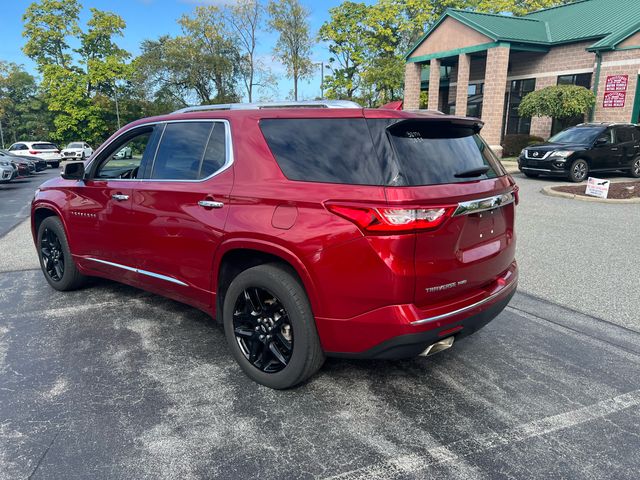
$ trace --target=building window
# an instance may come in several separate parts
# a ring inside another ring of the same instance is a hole
[[[582,74],[575,74],[558,76],[557,85],[572,85],[581,86],[590,90],[591,86],[592,73],[586,73]]]
[[[484,83],[479,83],[477,84],[470,84],[468,88],[467,116],[481,118],[482,112],[483,97]]]
[[[581,86],[588,89],[591,89],[592,73],[584,73],[582,74],[574,74],[558,76],[557,85],[572,85]],[[584,115],[578,115],[580,116],[562,119],[558,119],[554,118],[552,122],[552,127],[551,136],[567,128],[584,122]]]
[[[520,104],[523,98],[529,93],[535,90],[535,79],[526,79],[524,80],[517,80],[511,81],[510,91],[508,97],[507,125],[506,134],[529,134],[531,126],[531,117],[520,117],[518,110]]]

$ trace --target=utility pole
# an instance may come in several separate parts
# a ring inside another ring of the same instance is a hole
[[[2,144],[2,149],[4,149],[5,148],[4,139],[3,131],[2,126],[2,122],[0,119],[0,141]]]
[[[321,92],[321,99],[324,99],[324,61],[320,61],[322,62],[317,62],[313,64],[317,66],[319,65],[321,68],[321,82],[320,86]]]
[[[118,98],[117,91],[117,87],[115,79],[114,80],[114,94],[116,111],[117,121],[118,131],[121,127],[119,109]]]

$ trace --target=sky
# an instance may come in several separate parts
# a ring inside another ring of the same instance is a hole
[[[83,6],[80,23],[84,25],[90,15],[89,9],[92,7],[113,12],[121,16],[126,22],[127,26],[124,37],[117,40],[119,45],[134,55],[139,54],[139,46],[144,39],[155,39],[164,34],[175,35],[181,33],[176,20],[184,14],[192,12],[197,5],[220,4],[225,0],[80,0]],[[35,64],[22,53],[21,49],[24,44],[22,16],[32,0],[0,0],[2,8],[2,29],[0,29],[0,60],[9,61],[24,65],[27,70],[35,74]],[[287,98],[292,88],[292,81],[285,78],[285,71],[282,65],[272,59],[272,49],[277,36],[273,33],[266,32],[261,34],[258,54],[272,69],[279,78],[276,92],[272,95],[274,100]],[[311,12],[310,22],[312,34],[316,33],[324,21],[329,18],[328,9],[343,2],[340,0],[330,0],[320,1],[300,0]],[[312,99],[320,95],[321,68],[318,64],[315,73],[309,80],[303,80],[300,86],[301,96],[306,99]],[[317,44],[313,50],[312,57],[313,62],[326,62],[330,56],[325,44]]]

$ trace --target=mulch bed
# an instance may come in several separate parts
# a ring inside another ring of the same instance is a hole
[[[611,183],[609,190],[608,199],[625,199],[640,198],[640,181],[632,181],[626,182]],[[564,186],[552,187],[552,189],[556,191],[578,195],[581,196],[590,197],[592,196],[585,195],[586,185],[579,185],[577,186]]]

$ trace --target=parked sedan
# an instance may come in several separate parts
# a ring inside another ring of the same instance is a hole
[[[589,123],[575,126],[564,130],[552,137],[547,142],[524,148],[518,160],[519,168],[528,178],[543,175],[566,177],[573,182],[580,182],[585,180],[591,172],[603,172],[622,171],[635,178],[640,178],[640,127],[633,124]]]
[[[83,142],[72,142],[67,145],[67,147],[62,150],[62,156],[64,160],[83,160],[88,157],[92,155],[93,150],[87,143]]]
[[[18,176],[24,177],[36,173],[36,171],[34,163],[28,160],[20,158],[21,157],[17,157],[10,162],[16,167],[18,172]]]
[[[0,149],[0,158],[3,158],[9,161],[13,161],[17,158],[27,160],[34,163],[36,172],[39,172],[47,169],[48,165],[46,161],[38,157],[23,155],[16,155],[9,151]]]
[[[0,183],[7,183],[14,179],[17,175],[17,171],[13,164],[7,160],[0,158]]]

